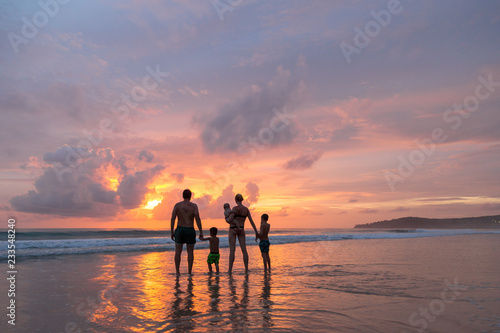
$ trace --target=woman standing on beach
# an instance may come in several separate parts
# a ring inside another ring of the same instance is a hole
[[[246,247],[246,242],[244,226],[245,221],[247,216],[255,232],[257,238],[258,232],[254,222],[251,216],[249,209],[242,204],[243,197],[240,193],[235,196],[235,201],[237,206],[233,207],[232,212],[234,212],[234,216],[232,221],[230,222],[230,226],[228,234],[228,238],[230,247],[229,268],[228,272],[231,273],[235,257],[236,238],[238,239],[243,256],[244,263],[245,267],[245,273],[249,272],[248,271],[248,263],[249,259]]]

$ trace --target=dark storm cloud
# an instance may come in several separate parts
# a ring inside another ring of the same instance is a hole
[[[165,167],[161,165],[131,174],[126,174],[127,169],[123,167],[121,159],[117,159],[111,149],[94,150],[86,152],[85,157],[75,154],[77,147],[63,146],[55,151],[44,153],[44,161],[51,165],[46,167],[44,173],[35,181],[35,189],[23,195],[13,197],[10,202],[14,210],[21,212],[58,215],[63,216],[98,217],[114,216],[121,208],[130,209],[139,207],[148,191],[148,185]],[[121,179],[117,192],[104,186],[109,181],[105,173],[107,168],[114,168],[119,174]]]
[[[82,147],[76,147],[65,145],[52,152],[46,152],[43,156],[44,163],[45,162],[53,165],[58,163],[66,167],[74,167],[83,163],[89,170],[93,170],[99,168],[105,163],[109,163],[114,160],[113,153],[111,149],[94,150],[90,151]]]
[[[120,202],[123,207],[129,209],[138,208],[141,204],[143,200],[145,195],[149,190],[147,186],[153,178],[161,172],[165,167],[161,165],[158,165],[153,168],[142,171],[136,172],[133,174],[124,176],[118,188],[117,193],[120,197]]]
[[[279,67],[276,74],[267,84],[260,86],[253,86],[251,90],[235,101],[223,105],[214,115],[197,119],[196,120],[203,127],[201,137],[205,149],[210,152],[221,151],[235,151],[239,149],[252,137],[257,140],[261,135],[265,144],[276,145],[290,143],[297,136],[298,132],[292,115],[286,113],[286,108],[295,104],[305,89],[303,83],[293,79],[290,72]]]
[[[97,183],[91,179],[89,174],[82,172],[66,173],[61,183],[54,170],[53,167],[48,167],[44,173],[35,183],[36,190],[32,190],[23,195],[13,197],[10,202],[15,211],[21,212],[45,214],[51,214],[65,216],[98,217],[112,216],[116,214],[118,207],[115,202],[116,193],[105,189]]]
[[[150,152],[146,150],[142,150],[139,154],[139,155],[138,159],[141,161],[143,160],[147,162],[148,163],[153,162],[151,161],[155,158],[154,157],[153,153]]]

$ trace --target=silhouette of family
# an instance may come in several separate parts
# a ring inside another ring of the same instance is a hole
[[[215,265],[216,272],[219,273],[219,262],[220,258],[219,247],[218,229],[213,226],[210,230],[210,237],[204,237],[201,219],[197,205],[191,202],[192,192],[188,189],[183,191],[183,201],[176,203],[173,209],[171,220],[171,237],[175,244],[175,259],[176,274],[180,276],[180,270],[181,254],[185,243],[188,255],[188,273],[192,275],[192,268],[194,260],[194,246],[196,243],[196,232],[194,226],[195,220],[199,231],[199,239],[202,241],[209,241],[210,252],[208,256],[207,261],[209,272],[213,272],[212,265]],[[245,273],[248,273],[248,268],[249,258],[246,246],[245,222],[247,217],[255,233],[255,241],[260,240],[259,245],[263,260],[265,270],[271,269],[269,250],[270,243],[268,237],[270,226],[268,222],[269,217],[266,213],[261,216],[261,222],[260,231],[258,231],[253,220],[249,209],[243,205],[243,197],[240,193],[235,196],[236,205],[231,209],[229,203],[225,203],[223,207],[225,220],[229,225],[228,238],[230,251],[228,271],[231,275],[235,258],[236,242],[238,241],[242,252],[245,269]],[[178,227],[174,229],[176,219]]]

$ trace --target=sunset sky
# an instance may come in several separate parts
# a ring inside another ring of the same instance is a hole
[[[172,208],[186,187],[192,190],[206,230],[212,226],[225,227],[222,203],[234,204],[234,195],[242,192],[257,222],[262,213],[269,213],[272,227],[352,227],[356,224],[407,216],[456,217],[500,214],[500,1],[362,1],[304,0],[258,1],[244,0],[70,1],[66,0],[12,1],[0,2],[0,107],[2,118],[0,125],[0,211],[17,219],[17,228],[169,228]]]

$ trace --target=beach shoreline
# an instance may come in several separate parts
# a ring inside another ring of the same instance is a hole
[[[28,258],[19,265],[19,288],[16,332],[76,332],[80,329],[92,332],[148,332],[153,331],[196,332],[212,332],[241,330],[324,332],[336,331],[343,332],[373,331],[390,332],[416,332],[425,325],[427,330],[437,332],[493,331],[500,323],[499,302],[500,296],[499,265],[492,265],[500,248],[500,234],[480,234],[443,237],[325,241],[271,245],[272,273],[264,274],[258,246],[249,247],[251,273],[244,275],[241,253],[238,248],[233,276],[227,274],[228,249],[221,249],[221,275],[208,275],[206,264],[207,249],[195,249],[194,276],[188,277],[185,250],[181,264],[181,275],[177,280],[173,264],[173,252],[140,252]],[[12,330],[2,319],[2,327]],[[427,308],[428,318],[421,314]],[[466,240],[470,248],[462,247]]]

